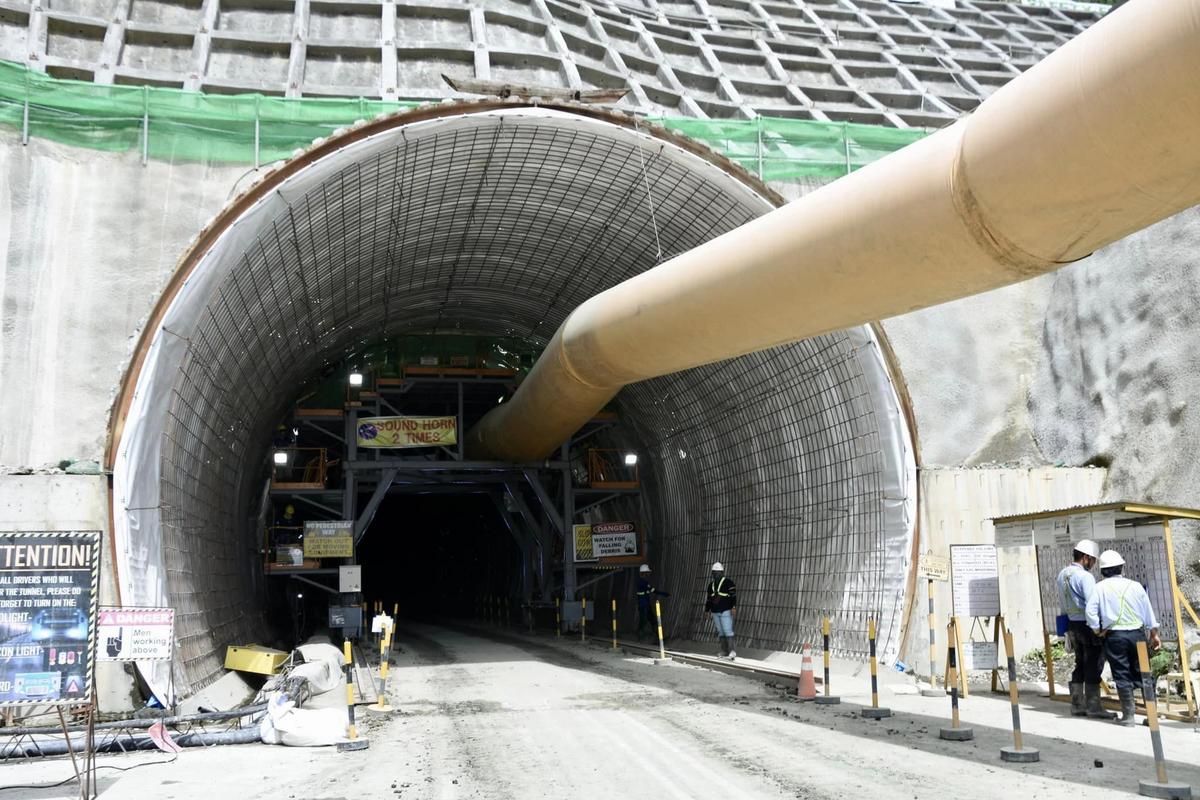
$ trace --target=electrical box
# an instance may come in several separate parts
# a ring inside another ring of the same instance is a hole
[[[286,652],[256,645],[228,646],[224,665],[226,669],[265,675],[274,675],[289,656]]]
[[[362,569],[361,565],[344,565],[339,567],[339,592],[344,594],[349,593],[353,593],[362,591]]]
[[[334,606],[329,606],[328,625],[331,629],[341,629],[344,636],[348,638],[359,636],[362,626],[362,609],[358,606]]]

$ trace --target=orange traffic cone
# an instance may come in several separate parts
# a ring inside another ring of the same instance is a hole
[[[798,684],[798,700],[812,700],[816,698],[816,692],[811,653],[811,646],[806,643],[803,648],[803,652],[802,669]]]

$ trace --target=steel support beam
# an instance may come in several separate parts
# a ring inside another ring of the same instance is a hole
[[[396,469],[384,471],[361,516],[354,523],[354,541],[356,547],[360,544],[380,504],[387,493],[396,474]]]
[[[303,495],[294,495],[294,499],[318,509],[323,512],[329,514],[332,519],[344,519],[341,515],[341,511],[338,509],[313,500]]]
[[[526,480],[531,486],[541,505],[543,510],[554,526],[562,536],[567,537],[569,533],[564,521],[571,518],[560,516],[556,504],[550,497],[535,471],[527,468],[522,472]],[[570,485],[569,476],[569,466],[564,471],[568,478],[566,485],[569,494]]]
[[[320,589],[336,596],[341,594],[338,590],[304,576],[295,574],[291,574],[290,577],[294,580],[305,583]]]

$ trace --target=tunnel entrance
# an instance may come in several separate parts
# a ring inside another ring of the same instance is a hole
[[[263,176],[204,230],[179,264],[143,333],[114,409],[110,440],[116,572],[124,604],[175,607],[180,648],[176,683],[186,694],[221,676],[225,645],[274,639],[268,607],[275,575],[264,569],[263,521],[272,514],[272,431],[320,382],[379,342],[405,336],[507,337],[533,352],[540,351],[568,314],[587,298],[769,211],[781,198],[737,166],[684,138],[617,113],[582,107],[525,107],[515,103],[469,103],[418,109],[353,127]],[[568,545],[573,523],[634,520],[647,532],[647,559],[674,592],[698,592],[711,561],[722,560],[741,586],[744,647],[791,650],[829,613],[842,633],[837,649],[860,652],[867,618],[879,620],[884,658],[899,647],[913,537],[915,498],[911,440],[891,375],[885,342],[869,327],[821,336],[629,386],[614,399],[612,419],[581,433],[548,464],[477,464],[471,482],[496,472],[520,481],[519,496],[531,509],[545,542],[541,584],[561,593],[575,567]],[[640,492],[633,496],[591,485],[588,452],[630,449],[639,454]],[[679,639],[711,636],[699,602],[672,603],[666,624]],[[457,459],[436,448],[399,466],[425,480],[456,481]],[[363,522],[372,497],[368,479],[339,514]],[[145,667],[150,686],[167,684],[166,667]],[[342,481],[349,458],[330,474]]]

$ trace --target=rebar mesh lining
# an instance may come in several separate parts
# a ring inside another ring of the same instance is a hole
[[[515,336],[543,345],[569,312],[585,299],[658,263],[659,258],[685,251],[770,209],[770,203],[724,171],[666,142],[621,126],[543,110],[464,115],[411,125],[355,144],[294,176],[263,201],[230,246],[212,249],[203,267],[225,276],[208,291],[193,330],[166,333],[187,338],[186,352],[171,377],[169,412],[160,437],[160,517],[168,600],[177,609],[182,687],[191,692],[221,675],[224,644],[262,638],[262,580],[255,574],[257,541],[249,522],[270,430],[306,380],[353,351],[390,334],[462,332]],[[617,403],[647,452],[643,503],[671,583],[701,590],[710,560],[723,559],[742,587],[742,634],[749,645],[793,650],[824,613],[833,613],[847,635],[837,643],[844,652],[864,652],[865,642],[850,634],[895,599],[903,564],[886,564],[877,398],[863,378],[862,354],[850,335],[840,332],[643,383],[622,391]],[[701,638],[707,629],[698,604],[672,604],[675,632]]]

